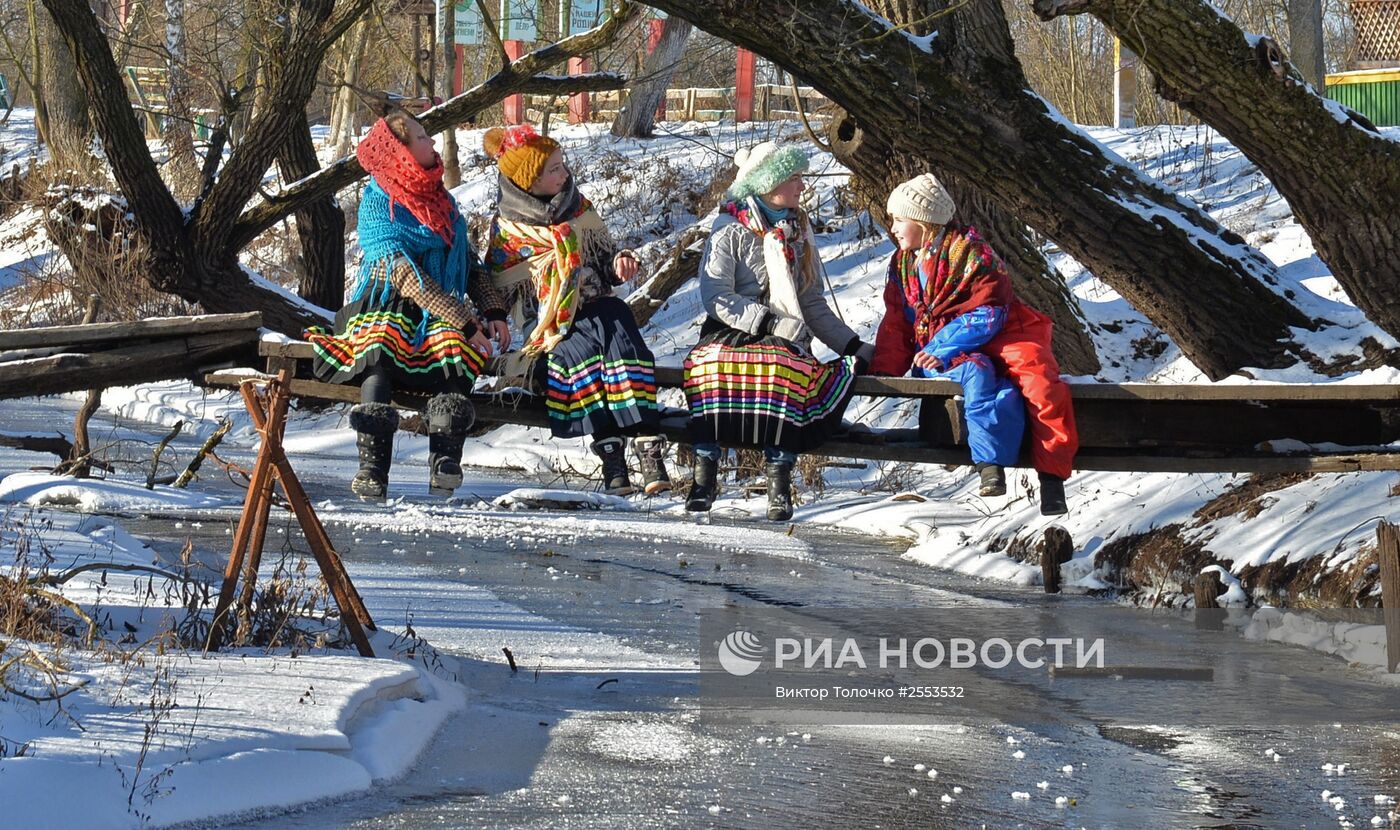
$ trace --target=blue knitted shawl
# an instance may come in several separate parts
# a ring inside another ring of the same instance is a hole
[[[377,302],[385,302],[389,296],[390,282],[387,278],[396,258],[403,257],[415,271],[422,286],[426,274],[447,293],[460,300],[465,300],[469,275],[468,262],[472,255],[465,220],[460,211],[454,208],[453,237],[455,244],[449,246],[442,237],[418,221],[405,205],[393,205],[389,196],[377,182],[372,179],[363,192],[358,214],[359,241],[364,254],[359,276],[350,298],[351,302],[359,301],[376,288],[370,274],[377,263],[387,260],[386,278],[378,289]]]

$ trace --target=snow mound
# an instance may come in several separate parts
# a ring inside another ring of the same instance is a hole
[[[211,508],[228,506],[230,501],[207,493],[161,486],[149,490],[137,482],[106,479],[85,479],[41,473],[17,472],[0,479],[0,503],[21,503],[37,506],[46,505],[78,508],[87,512],[130,512],[155,508]]]
[[[599,493],[552,489],[530,488],[518,488],[495,499],[493,503],[497,507],[515,510],[530,509],[581,510],[585,509],[598,510],[604,509],[633,510],[634,506],[625,498]]]

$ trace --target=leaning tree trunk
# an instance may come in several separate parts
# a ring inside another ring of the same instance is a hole
[[[297,294],[309,302],[329,310],[336,310],[343,304],[345,271],[345,214],[333,196],[329,195],[308,205],[296,213],[296,226],[300,244],[300,282]],[[303,110],[300,119],[278,154],[278,164],[283,180],[289,182],[301,179],[318,171],[320,167],[309,125]]]
[[[62,28],[50,14],[40,14],[43,37],[43,53],[41,70],[39,74],[47,128],[44,138],[48,146],[51,161],[61,169],[86,169],[91,156],[92,125],[89,117],[85,93],[75,70],[72,54],[64,40]]]
[[[615,117],[611,130],[612,135],[619,137],[649,137],[653,135],[657,110],[666,97],[670,82],[678,66],[693,28],[692,24],[684,18],[671,16],[664,21],[659,41],[644,63],[641,77],[632,84],[626,98]]]
[[[1246,366],[1280,367],[1298,360],[1288,327],[1314,325],[1270,287],[1277,284],[1274,266],[1238,236],[1110,154],[1028,89],[1018,61],[958,48],[957,43],[981,26],[1008,27],[999,0],[971,0],[950,5],[942,0],[917,0],[923,18],[940,11],[938,38],[917,38],[851,0],[806,0],[797,13],[789,0],[650,0],[653,5],[767,57],[811,83],[892,148],[926,161],[936,172],[955,174],[974,184],[1004,210],[1021,217],[1080,261],[1175,341],[1187,357],[1208,376],[1218,380]]]
[[[1033,0],[1034,10],[1044,19],[1087,11],[1101,20],[1152,69],[1158,80],[1158,92],[1216,128],[1255,163],[1286,199],[1340,285],[1368,318],[1393,336],[1400,337],[1400,144],[1381,135],[1366,119],[1316,95],[1270,40],[1246,35],[1206,0]]]

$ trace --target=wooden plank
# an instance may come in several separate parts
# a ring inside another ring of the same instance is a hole
[[[1078,383],[1070,382],[1074,400],[1236,402],[1313,401],[1393,401],[1400,405],[1400,385],[1384,384],[1139,384]],[[855,383],[855,394],[873,397],[951,397],[962,393],[959,385],[951,381],[903,377],[859,376]],[[311,344],[301,341],[263,341],[259,347],[259,354],[309,360],[315,355]],[[656,366],[657,383],[664,387],[680,387],[683,369],[673,366]]]
[[[1292,455],[1266,452],[1201,453],[1193,455],[1166,446],[1149,451],[1129,450],[1114,451],[1090,447],[1075,457],[1076,470],[1092,471],[1096,470],[1189,473],[1223,472],[1264,473],[1299,472],[1342,472],[1400,470],[1400,453],[1379,451]],[[878,432],[857,430],[837,435],[822,447],[821,456],[858,458],[881,461],[968,465],[972,464],[966,447],[929,446],[919,440],[917,430],[886,430]],[[471,395],[479,422],[512,423],[527,426],[547,426],[548,420],[541,400],[524,395]],[[359,402],[359,388],[296,378],[289,385],[294,396],[353,403]],[[246,373],[228,372],[206,375],[205,384],[225,388],[237,387],[241,380],[265,376]],[[685,419],[663,419],[662,432],[677,442],[689,442]],[[392,403],[403,408],[422,410],[429,396],[396,392]],[[1029,458],[1024,455],[1017,465],[1030,468]]]
[[[96,380],[107,386],[128,385],[195,375],[205,367],[233,358],[252,357],[258,335],[255,330],[218,332],[177,338],[87,354],[72,353],[31,360],[0,364],[0,399],[38,396],[89,389]]]
[[[1400,536],[1395,525],[1382,520],[1377,528],[1377,554],[1380,564],[1382,588],[1382,602],[1387,642],[1387,664],[1389,672],[1394,673],[1400,661]]]
[[[260,312],[247,313],[157,318],[135,321],[22,329],[0,332],[0,350],[77,345],[142,338],[148,339],[230,331],[255,331],[262,325]]]
[[[1381,447],[1400,440],[1400,401],[1393,401],[1395,386],[1298,386],[1282,390],[1268,388],[1256,393],[1253,388],[1196,386],[1151,400],[1134,387],[1129,395],[1115,395],[1115,389],[1099,390],[1096,385],[1071,385],[1079,430],[1086,447],[1142,451],[1165,447],[1225,455],[1240,455],[1242,448],[1260,447],[1265,455],[1281,455],[1262,446],[1267,443],[1290,439],[1308,444],[1330,444],[1349,447]],[[857,377],[856,393],[898,394],[940,400],[948,407],[948,436],[959,437],[964,432],[953,399],[959,388],[952,382],[906,378]],[[308,343],[264,343],[261,350],[272,361],[285,357],[310,358],[312,351]],[[657,366],[658,385],[679,388],[682,378],[681,368]],[[1249,398],[1226,398],[1243,393]],[[1192,393],[1205,399],[1191,400]],[[1107,397],[1092,393],[1108,391]],[[1266,402],[1254,398],[1273,397]]]

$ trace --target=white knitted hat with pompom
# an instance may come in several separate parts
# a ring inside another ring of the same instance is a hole
[[[741,148],[736,154],[734,159],[738,169],[735,179],[728,192],[732,198],[741,199],[749,196],[766,194],[795,174],[806,172],[810,165],[807,156],[800,147],[793,145],[782,147],[772,141],[766,141],[749,148]]]

